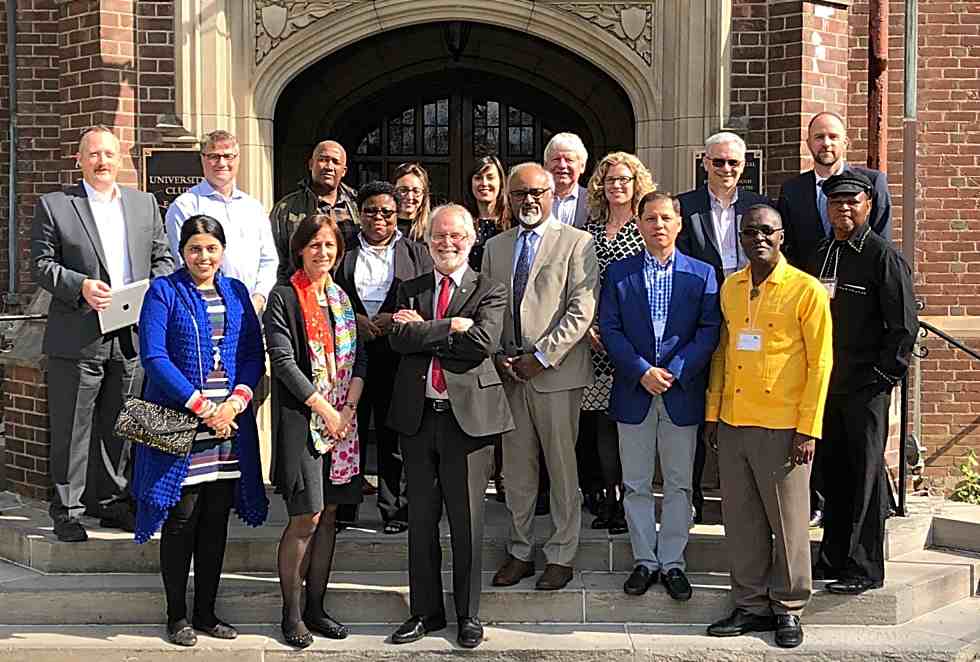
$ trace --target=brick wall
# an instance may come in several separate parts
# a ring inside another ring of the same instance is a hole
[[[4,419],[6,428],[4,457],[3,461],[6,467],[7,488],[32,498],[48,500],[52,491],[48,477],[48,444],[49,432],[47,410],[47,388],[44,371],[36,367],[6,366],[5,371],[3,402],[5,410]]]

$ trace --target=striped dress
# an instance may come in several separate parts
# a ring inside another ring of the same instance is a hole
[[[226,479],[236,479],[240,477],[236,436],[229,439],[217,438],[212,430],[201,422],[191,452],[188,473],[182,485],[186,486]],[[222,403],[231,394],[231,386],[221,362],[219,348],[224,337],[225,315],[226,310],[224,303],[214,288],[198,290],[205,302],[212,330],[210,360],[205,357],[204,367],[207,371],[203,395],[216,404]]]

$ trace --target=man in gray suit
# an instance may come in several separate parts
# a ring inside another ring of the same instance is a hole
[[[394,383],[395,398],[389,416],[389,425],[398,432],[406,472],[409,501],[409,565],[411,617],[391,635],[394,644],[416,641],[427,633],[445,627],[446,621],[442,586],[439,523],[445,502],[451,529],[454,597],[458,623],[457,641],[465,648],[474,648],[483,640],[483,629],[478,619],[482,564],[483,500],[492,462],[494,440],[515,425],[492,357],[499,344],[507,295],[506,288],[469,268],[468,257],[476,236],[473,220],[466,208],[450,204],[435,209],[426,232],[435,269],[399,285],[393,331],[389,337],[392,349],[402,355]]]
[[[47,359],[48,400],[59,405],[50,409],[50,475],[56,491],[49,510],[58,539],[68,542],[86,541],[87,533],[78,518],[87,508],[101,517],[101,525],[133,530],[134,518],[129,501],[127,471],[130,447],[111,432],[125,397],[140,393],[141,377],[133,325],[102,335],[97,312],[109,308],[114,290],[132,282],[170,273],[174,268],[155,197],[115,183],[121,157],[120,143],[109,128],[101,124],[83,131],[76,156],[84,181],[65,190],[42,195],[35,209],[31,246],[33,275],[40,286],[52,294],[43,346]]]
[[[588,161],[588,153],[580,137],[573,133],[564,132],[554,135],[544,150],[544,164],[553,177],[555,186],[551,214],[562,223],[584,230],[589,218],[588,191],[578,183]]]
[[[507,180],[511,211],[520,224],[486,243],[481,272],[511,290],[497,362],[517,428],[503,436],[503,471],[507,481],[506,501],[512,517],[510,556],[493,578],[494,586],[510,586],[533,574],[532,548],[534,508],[538,485],[539,447],[543,452],[550,479],[550,512],[556,530],[543,547],[547,565],[535,588],[543,590],[559,590],[571,579],[581,524],[581,501],[574,448],[583,389],[593,380],[589,345],[585,337],[596,313],[598,263],[591,234],[560,222],[550,213],[555,187],[551,173],[535,162],[514,166]]]

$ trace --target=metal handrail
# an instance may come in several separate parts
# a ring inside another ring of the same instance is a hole
[[[964,352],[971,356],[975,360],[980,361],[980,352],[969,347],[959,340],[931,324],[927,322],[920,320],[920,336],[924,338],[930,333],[932,333],[939,337],[951,346]],[[928,355],[929,351],[927,347],[921,347],[916,355],[923,359]]]

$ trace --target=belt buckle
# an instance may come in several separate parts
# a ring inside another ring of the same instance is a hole
[[[432,399],[431,401],[433,410],[439,413],[446,412],[450,410],[450,404],[448,400],[444,399]]]

